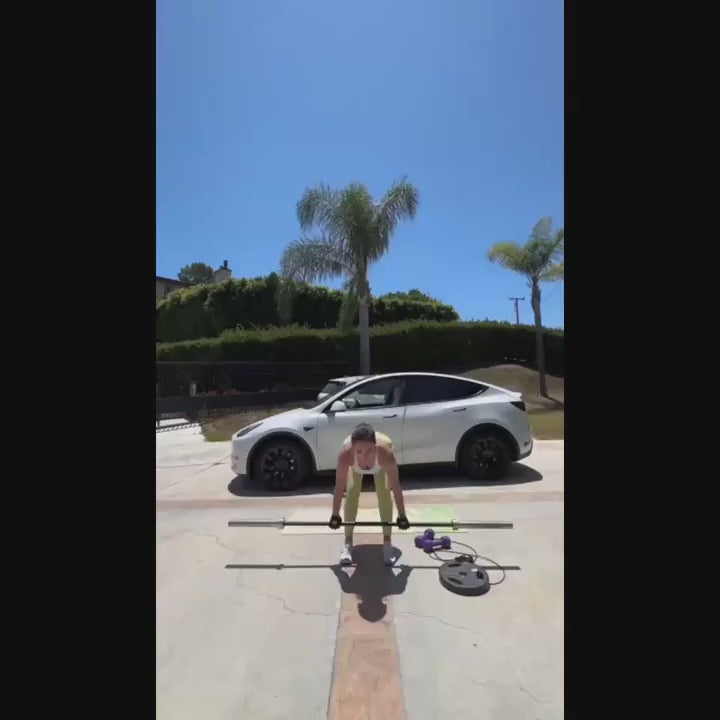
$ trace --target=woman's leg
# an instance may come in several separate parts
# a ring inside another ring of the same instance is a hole
[[[376,493],[378,501],[378,506],[381,522],[392,523],[394,506],[391,492],[388,481],[387,475],[384,471],[378,473],[374,479]],[[396,560],[396,554],[391,542],[392,527],[383,527],[383,556],[385,564],[392,565]],[[384,446],[393,452],[393,443],[390,437],[377,431],[376,436],[377,443]]]
[[[381,521],[391,523],[393,516],[393,502],[386,472],[380,472],[375,477],[375,488],[378,500],[378,506]],[[377,443],[384,446],[390,451],[394,450],[393,443],[390,437],[383,433],[377,431],[376,436]],[[391,536],[391,527],[383,528],[383,534],[385,542],[389,543]]]
[[[392,523],[393,513],[393,502],[391,493],[388,484],[386,472],[380,472],[375,477],[375,488],[378,500],[379,514],[382,522]],[[397,554],[391,542],[392,527],[383,527],[383,539],[382,554],[385,565],[393,566],[397,559]]]

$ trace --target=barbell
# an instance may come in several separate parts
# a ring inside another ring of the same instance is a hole
[[[280,518],[278,519],[254,519],[232,520],[228,522],[228,527],[256,527],[279,528],[304,526],[305,527],[323,527],[328,526],[328,521],[293,521]],[[439,522],[431,520],[423,522],[410,522],[408,527],[427,527],[431,525],[438,527],[448,527],[456,530],[461,529],[513,529],[513,522],[462,522],[454,519],[448,522]],[[341,522],[339,526],[366,527],[386,527],[397,528],[397,523],[377,521],[356,521],[352,522]]]

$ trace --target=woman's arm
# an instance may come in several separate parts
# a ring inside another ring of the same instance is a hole
[[[343,495],[346,489],[348,471],[352,463],[352,447],[349,446],[342,449],[339,454],[336,472],[335,486],[333,495],[332,510],[332,515],[338,515],[342,501]]]

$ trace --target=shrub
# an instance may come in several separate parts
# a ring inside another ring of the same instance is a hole
[[[535,365],[535,334],[533,326],[518,326],[500,322],[450,322],[406,322],[371,327],[371,356],[373,372],[413,371],[436,371],[504,362]],[[343,333],[336,329],[314,329],[296,326],[257,330],[225,330],[219,337],[199,339],[173,343],[157,344],[156,360],[245,361],[346,361],[357,371],[359,340],[357,331]],[[545,330],[545,352],[547,373],[564,377],[564,332],[560,330]]]
[[[156,338],[160,343],[207,337],[216,337],[225,330],[238,328],[247,329],[281,325],[277,307],[278,274],[272,273],[268,276],[251,279],[232,279],[216,284],[207,284],[177,291],[156,304]],[[295,293],[292,305],[292,321],[297,324],[319,329],[336,327],[343,296],[341,291],[328,288],[299,284]],[[408,299],[379,299],[372,300],[370,310],[370,322],[375,325],[410,320],[447,321],[458,320],[458,315],[454,308],[439,302]]]

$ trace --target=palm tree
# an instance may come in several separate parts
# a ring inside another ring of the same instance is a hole
[[[503,242],[495,245],[488,251],[488,259],[492,262],[496,262],[505,268],[524,275],[531,290],[531,303],[534,315],[536,334],[536,359],[538,367],[540,390],[541,396],[548,397],[543,344],[543,333],[541,311],[541,282],[550,282],[564,279],[564,262],[555,262],[564,255],[564,228],[553,234],[551,218],[545,217],[538,221],[525,245],[521,246],[515,243]]]
[[[288,302],[294,281],[302,281],[312,283],[331,278],[343,277],[346,296],[340,319],[341,325],[346,325],[348,318],[357,309],[360,340],[360,373],[370,374],[369,304],[371,293],[368,275],[370,265],[387,252],[390,239],[399,221],[415,217],[418,205],[418,191],[405,177],[393,184],[379,202],[375,202],[365,186],[354,182],[338,191],[325,185],[306,189],[297,205],[297,215],[302,232],[316,231],[312,236],[305,235],[291,243],[284,251],[281,262],[281,276],[280,305],[282,314],[287,315]]]

